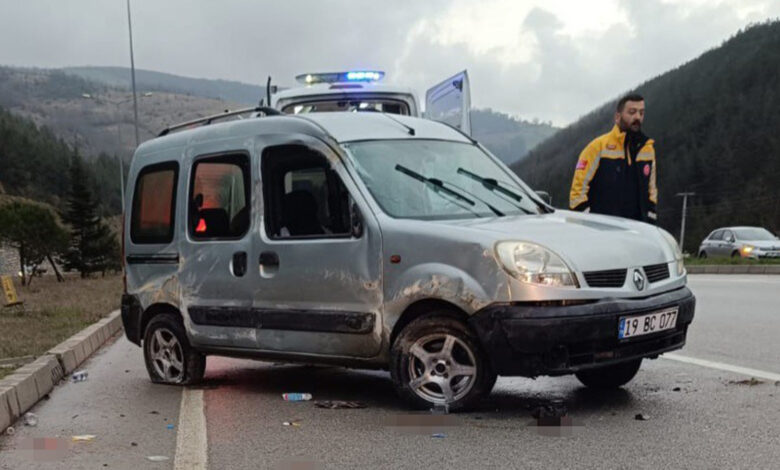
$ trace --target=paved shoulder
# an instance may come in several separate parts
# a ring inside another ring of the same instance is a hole
[[[48,400],[43,400],[30,411],[38,417],[38,426],[28,427],[17,421],[14,435],[0,437],[0,469],[84,469],[111,468],[115,469],[172,468],[176,444],[177,422],[182,388],[150,384],[144,366],[141,349],[121,337],[107,345],[79,368],[88,371],[88,380],[77,383],[64,383],[56,387]],[[164,456],[170,459],[154,465],[147,456]],[[73,436],[83,436],[84,441],[74,442]],[[173,429],[168,429],[168,424],[174,424]]]

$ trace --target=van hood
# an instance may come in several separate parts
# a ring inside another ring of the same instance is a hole
[[[457,227],[461,230],[473,231],[475,235],[489,238],[493,245],[500,241],[528,241],[544,246],[562,257],[573,270],[581,272],[645,266],[674,261],[674,253],[657,228],[652,225],[616,217],[559,210],[551,214],[473,219],[436,222],[444,225]]]

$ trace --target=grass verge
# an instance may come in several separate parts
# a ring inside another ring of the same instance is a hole
[[[108,275],[104,278],[81,279],[77,276],[67,276],[65,282],[58,283],[52,275],[34,279],[31,287],[22,287],[15,278],[15,285],[18,296],[24,303],[23,307],[0,308],[0,358],[10,358],[31,355],[38,356],[87,326],[97,321],[120,306],[122,284],[121,275]],[[12,369],[0,368],[0,378],[12,372]]]
[[[780,259],[764,259],[758,260],[726,257],[714,258],[703,258],[689,257],[684,260],[686,265],[776,265],[780,264]]]

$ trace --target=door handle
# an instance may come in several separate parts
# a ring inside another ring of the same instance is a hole
[[[242,251],[243,252],[237,252],[233,254],[232,263],[232,268],[233,274],[237,277],[242,277],[246,273],[247,269],[247,253]]]
[[[278,254],[274,252],[267,251],[261,253],[259,257],[259,265],[266,267],[278,267],[280,263]]]

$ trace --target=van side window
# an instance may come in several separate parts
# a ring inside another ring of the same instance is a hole
[[[340,178],[323,155],[303,146],[292,145],[269,148],[262,155],[262,174],[265,208],[265,229],[270,238],[313,238],[346,237],[350,236],[349,194]]]
[[[190,235],[193,239],[231,239],[240,238],[247,233],[250,223],[250,202],[249,187],[250,165],[247,155],[230,155],[205,158],[194,161],[188,201],[188,227]]]
[[[166,162],[166,163],[150,165],[141,170],[136,180],[132,204],[131,223],[130,233],[132,242],[138,244],[164,244],[173,241],[176,200],[176,186],[178,179],[178,162]]]

